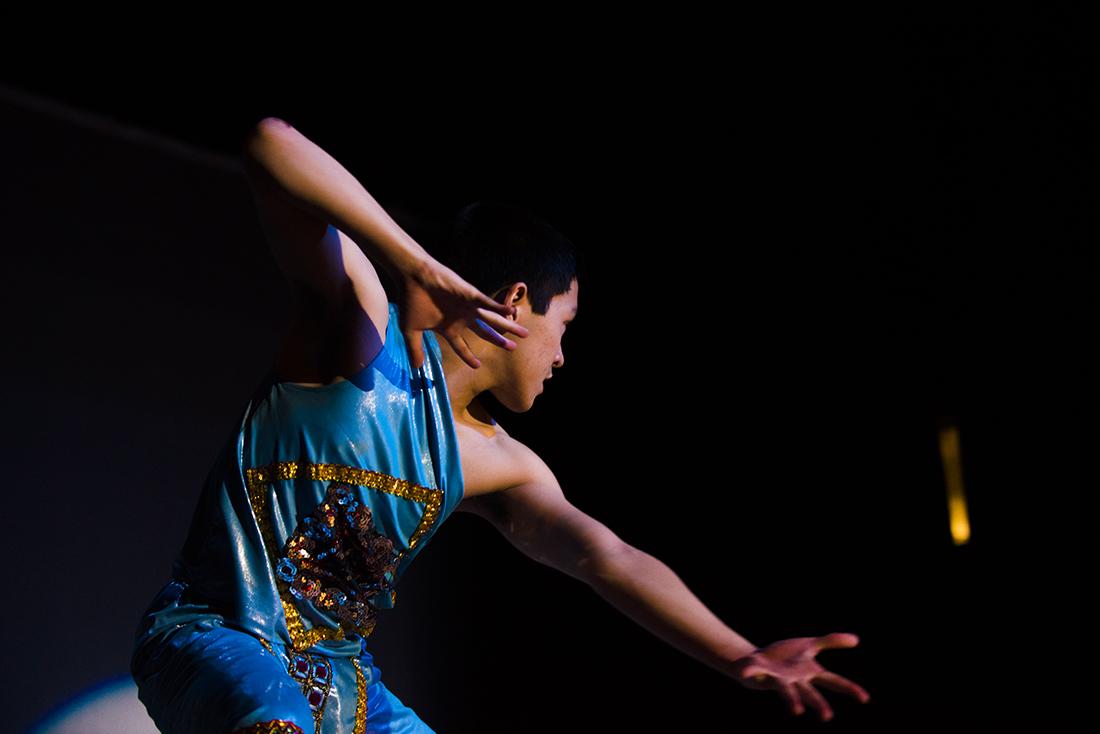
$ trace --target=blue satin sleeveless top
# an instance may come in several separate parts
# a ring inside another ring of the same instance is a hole
[[[391,302],[384,346],[371,363],[350,379],[316,388],[275,381],[271,372],[260,385],[207,478],[183,549],[173,563],[172,577],[186,583],[188,600],[216,611],[227,623],[292,650],[354,656],[375,627],[377,609],[393,608],[396,598],[395,586],[408,566],[462,499],[463,485],[459,451],[436,334],[424,331],[425,365],[412,370],[396,305]]]

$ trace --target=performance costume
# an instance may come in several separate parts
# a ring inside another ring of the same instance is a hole
[[[384,345],[368,365],[350,379],[316,388],[276,381],[270,372],[252,397],[206,479],[184,547],[173,563],[170,581],[156,594],[137,627],[131,669],[140,697],[159,729],[167,734],[219,734],[223,732],[430,733],[432,729],[385,687],[365,643],[376,623],[376,610],[394,607],[397,581],[462,498],[463,488],[459,451],[436,334],[424,331],[425,365],[412,370],[395,303],[390,304]]]

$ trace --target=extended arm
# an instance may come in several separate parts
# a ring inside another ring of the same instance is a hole
[[[488,519],[514,546],[533,559],[584,582],[618,610],[662,640],[722,673],[730,674],[732,663],[757,648],[716,617],[668,566],[655,557],[626,543],[606,526],[568,502],[554,474],[534,452],[520,443],[524,481],[511,488],[466,500],[461,508]]]
[[[757,647],[728,626],[704,605],[671,568],[658,558],[624,542],[616,552],[593,559],[587,582],[601,597],[653,634],[678,649],[726,675],[730,675],[735,661],[755,651]]]
[[[612,531],[568,502],[551,471],[532,451],[525,459],[527,480],[508,489],[474,498],[466,509],[487,518],[514,545],[530,557],[585,582],[614,607],[664,641],[751,689],[777,691],[786,701],[792,713],[801,715],[807,706],[816,709],[823,720],[832,718],[831,708],[812,683],[868,701],[870,696],[860,686],[823,668],[813,657],[822,650],[856,646],[858,637],[844,633],[782,640],[761,648],[736,633],[709,610],[664,562],[622,540]]]

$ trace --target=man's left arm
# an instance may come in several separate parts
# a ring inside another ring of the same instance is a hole
[[[760,648],[744,638],[716,617],[666,564],[655,557],[626,543],[607,527],[568,502],[551,470],[528,448],[522,481],[510,488],[468,498],[460,507],[486,518],[517,548],[533,559],[584,582],[617,609],[662,640],[753,690],[775,690],[785,701],[792,714],[799,715],[810,707],[825,721],[833,718],[832,708],[814,685],[847,694],[867,704],[871,697],[861,686],[824,668],[814,658],[823,650],[856,647],[860,639],[849,632],[781,640]]]
[[[737,633],[710,611],[666,563],[620,539],[610,528],[568,502],[551,470],[532,452],[527,468],[528,480],[511,488],[472,498],[463,508],[488,520],[518,549],[531,558],[586,583],[613,606],[665,642],[728,676],[733,662],[758,648]]]

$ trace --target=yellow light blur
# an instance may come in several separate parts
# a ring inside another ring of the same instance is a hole
[[[970,538],[970,526],[962,477],[959,432],[955,425],[947,425],[939,429],[939,446],[944,470],[950,531],[955,545],[966,544]]]

